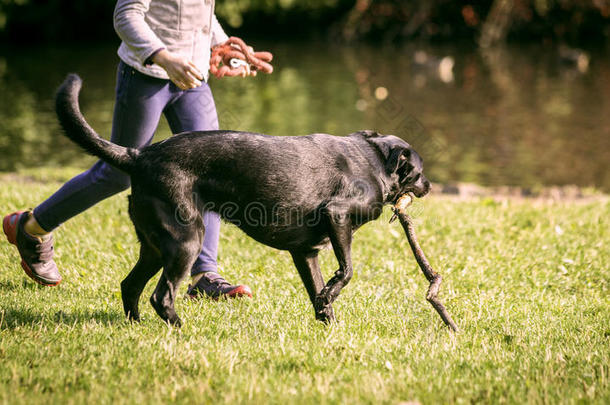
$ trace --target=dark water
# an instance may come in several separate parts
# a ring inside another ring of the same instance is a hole
[[[515,47],[484,53],[468,48],[422,48],[411,46],[381,49],[369,46],[341,47],[325,44],[256,44],[274,52],[276,70],[273,75],[251,79],[232,78],[211,81],[219,112],[221,128],[254,131],[277,135],[291,135],[324,132],[341,135],[361,129],[372,129],[401,136],[415,146],[425,160],[428,177],[437,182],[467,181],[488,185],[515,185],[527,187],[572,184],[596,187],[610,192],[610,58],[604,53],[592,53],[590,66],[582,73],[577,67],[562,63],[553,49]],[[81,98],[84,113],[94,128],[108,138],[110,132],[117,58],[114,45],[87,49],[30,49],[1,52],[0,57],[0,170],[9,171],[25,167],[66,165],[86,167],[93,162],[59,133],[53,110],[52,92],[68,72],[77,72],[86,80]],[[167,124],[162,120],[155,139],[170,136]],[[453,70],[449,58],[439,70],[439,60],[449,55],[456,61]]]

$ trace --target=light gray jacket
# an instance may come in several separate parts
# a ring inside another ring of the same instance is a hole
[[[114,14],[114,27],[122,42],[118,50],[119,57],[127,64],[147,75],[159,78],[168,79],[167,72],[157,65],[145,65],[147,59],[157,51],[164,48],[182,55],[192,60],[207,80],[211,47],[227,40],[228,38],[214,15],[214,0],[118,0]]]

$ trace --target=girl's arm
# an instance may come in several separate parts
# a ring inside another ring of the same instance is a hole
[[[148,11],[151,0],[119,0],[116,5],[114,13],[114,28],[118,35],[134,52],[138,60],[144,65],[153,54],[161,49],[165,49],[165,44],[161,41],[145,21],[145,13]]]
[[[203,76],[191,60],[180,55],[167,50],[165,45],[152,30],[145,20],[145,13],[149,10],[150,0],[119,0],[115,8],[114,17],[114,28],[119,36],[134,52],[139,61],[144,65],[154,62],[163,68],[167,73],[171,81],[184,90],[200,86]]]

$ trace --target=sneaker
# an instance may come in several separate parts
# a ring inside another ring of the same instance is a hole
[[[3,230],[9,242],[17,247],[22,260],[21,265],[27,275],[39,284],[47,286],[56,286],[63,280],[53,259],[53,235],[49,234],[43,237],[39,237],[33,236],[25,232],[24,225],[32,213],[28,211],[19,211],[3,217]]]
[[[189,285],[187,293],[190,298],[197,298],[200,296],[207,296],[214,299],[217,299],[221,297],[228,298],[232,298],[246,296],[252,298],[252,292],[249,286],[243,285],[232,285],[228,282],[220,275],[214,272],[205,272],[195,285]]]

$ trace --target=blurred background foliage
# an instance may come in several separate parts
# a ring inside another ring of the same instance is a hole
[[[566,42],[574,44],[605,41],[610,35],[610,0],[472,0],[466,1],[436,0],[217,0],[218,17],[232,33],[248,32],[249,36],[277,36],[297,38],[322,37],[342,41],[368,40],[390,42],[417,38],[436,41],[461,39],[481,41],[485,44],[497,41],[525,40]],[[4,42],[18,43],[29,42],[48,42],[116,39],[110,22],[116,0],[0,0],[0,39]]]

